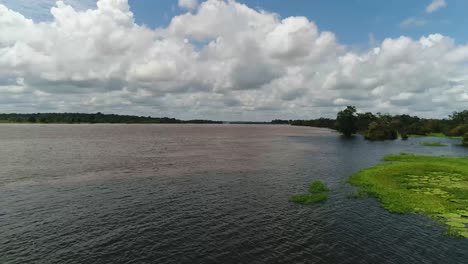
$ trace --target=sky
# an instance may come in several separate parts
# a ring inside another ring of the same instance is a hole
[[[305,119],[333,116],[347,105],[354,105],[361,111],[417,115],[425,117],[446,117],[453,111],[468,109],[468,8],[468,0],[403,0],[385,1],[363,0],[302,0],[288,1],[266,0],[162,0],[158,1],[140,0],[0,0],[0,112],[96,112],[176,117],[183,119],[249,120],[256,121],[276,119]]]

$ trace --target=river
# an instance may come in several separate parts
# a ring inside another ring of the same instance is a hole
[[[375,199],[351,199],[347,197],[354,189],[345,182],[353,172],[379,163],[384,154],[405,152],[435,155],[468,155],[468,149],[458,146],[460,140],[427,138],[411,138],[406,141],[367,142],[360,137],[345,140],[333,131],[318,128],[265,125],[50,125],[1,124],[0,130],[0,263],[264,263],[465,263],[468,258],[468,239],[455,239],[444,234],[445,227],[425,217],[413,214],[403,215],[387,213]],[[289,195],[306,192],[309,181],[324,180],[332,191],[328,200],[322,204],[304,206],[288,202]],[[419,144],[424,141],[439,141],[447,143],[447,147],[426,147]]]

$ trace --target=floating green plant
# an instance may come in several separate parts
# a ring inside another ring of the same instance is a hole
[[[327,200],[327,193],[306,193],[308,194],[303,194],[295,195],[291,196],[289,200],[292,202],[300,204],[309,204],[321,202]]]
[[[427,136],[432,137],[447,138],[455,139],[459,139],[462,137],[458,136],[448,136],[442,133],[430,133],[428,134],[427,135]]]
[[[407,213],[412,212],[424,214],[448,225],[448,234],[468,238],[468,157],[444,157],[420,156],[405,154],[385,156],[384,160],[389,162],[359,172],[351,176],[349,180],[351,184],[357,186],[368,194],[377,198],[382,202],[383,207],[391,212],[400,213]]]
[[[456,139],[460,139],[463,137],[457,136],[448,136],[442,133],[430,133],[426,135],[421,135],[411,134],[408,136],[413,137],[434,137],[441,138]]]
[[[329,190],[325,184],[323,182],[319,181],[315,181],[311,183],[309,187],[309,192],[312,193],[316,193],[325,192],[329,191]]]
[[[309,204],[321,202],[327,200],[328,196],[328,192],[329,190],[326,185],[322,182],[318,181],[315,181],[310,184],[309,189],[309,193],[305,194],[294,195],[289,198],[290,201],[293,202],[301,204]]]
[[[438,142],[424,142],[420,144],[424,146],[435,147],[444,147],[448,145]]]

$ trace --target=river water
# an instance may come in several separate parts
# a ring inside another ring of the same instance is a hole
[[[457,239],[446,236],[444,227],[425,217],[413,214],[401,215],[388,213],[373,199],[350,199],[346,197],[354,190],[346,182],[348,176],[361,169],[377,164],[385,154],[405,152],[436,155],[468,155],[468,150],[457,145],[460,140],[412,138],[407,141],[368,142],[359,137],[347,141],[331,130],[317,128],[261,125],[17,125],[1,124],[0,129],[0,263],[401,263],[465,263],[468,259],[468,239]],[[289,195],[306,192],[308,182],[322,179],[332,190],[329,200],[321,205],[302,206],[288,202]],[[448,147],[423,147],[421,141],[439,141],[447,143]]]

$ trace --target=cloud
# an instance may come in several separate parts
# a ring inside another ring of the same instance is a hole
[[[432,1],[426,8],[426,12],[428,13],[432,13],[436,11],[441,8],[445,7],[447,5],[445,0],[432,0]]]
[[[57,0],[0,0],[0,4],[7,6],[23,15],[32,19],[35,21],[46,21],[52,18],[50,11],[51,7],[54,6]],[[64,0],[65,3],[72,6],[78,10],[84,10],[96,7],[96,0]]]
[[[179,7],[191,10],[195,9],[198,5],[198,0],[178,0],[178,5]]]
[[[400,27],[405,28],[415,27],[419,27],[423,26],[427,24],[427,21],[423,19],[420,19],[411,17],[404,20],[400,23]]]
[[[234,1],[209,0],[201,3],[194,12],[173,17],[167,27],[152,29],[136,24],[127,0],[99,0],[94,9],[82,10],[60,1],[52,8],[50,21],[38,23],[0,4],[0,112],[76,111],[85,112],[106,112],[193,118],[267,120],[275,118],[308,118],[333,115],[346,104],[352,104],[365,111],[418,114],[424,116],[446,116],[452,111],[466,109],[468,84],[468,45],[459,45],[450,37],[434,34],[416,39],[407,37],[387,38],[380,42],[375,41],[372,50],[355,51],[339,43],[334,33],[320,30],[314,22],[304,17],[280,18],[277,14],[256,10]]]

